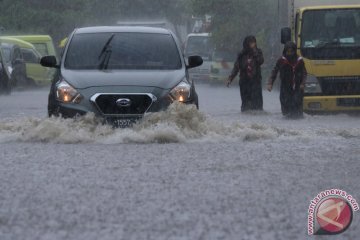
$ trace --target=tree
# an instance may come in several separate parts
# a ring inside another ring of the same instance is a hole
[[[224,0],[220,1],[216,0],[188,0],[188,3],[194,15],[199,15],[210,14],[212,17],[212,34],[214,43],[217,47],[226,48],[239,51],[242,47],[242,41],[246,35],[255,35],[258,40],[258,44],[264,48],[266,46],[265,53],[269,53],[267,46],[272,45],[274,40],[272,35],[276,26],[277,12],[277,5],[275,0]]]
[[[145,0],[64,0],[60,1],[56,0],[0,0],[0,9],[7,9],[3,11],[0,17],[1,26],[6,29],[6,34],[50,34],[57,42],[68,35],[74,28],[79,27],[95,25],[114,25],[119,19],[130,19],[132,20],[139,19],[143,20],[148,19],[167,19],[176,26],[180,24],[185,18],[185,0],[155,0],[151,1]]]

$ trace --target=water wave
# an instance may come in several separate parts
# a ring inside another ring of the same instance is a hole
[[[87,143],[115,144],[128,143],[172,143],[195,142],[241,141],[257,141],[281,138],[292,138],[296,137],[301,138],[329,137],[350,138],[360,138],[360,129],[348,130],[341,129],[335,130],[319,129],[315,130],[311,129],[298,130],[257,124],[243,124],[239,122],[228,123],[215,120],[203,113],[199,111],[193,106],[189,106],[177,103],[173,103],[166,111],[150,114],[132,127],[124,129],[115,129],[111,126],[102,124],[102,121],[91,114],[74,119],[52,118],[28,118],[5,120],[0,121],[0,142],[31,142],[62,143],[66,144]]]

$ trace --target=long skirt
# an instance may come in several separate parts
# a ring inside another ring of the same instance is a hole
[[[255,80],[257,79],[251,79],[247,80],[240,80],[240,92],[242,103],[241,107],[241,111],[244,112],[250,110],[263,110],[263,101],[262,88],[261,79]]]
[[[282,113],[284,116],[292,118],[299,118],[303,117],[303,92],[299,89],[294,90],[282,87],[281,86],[280,97],[281,107]]]

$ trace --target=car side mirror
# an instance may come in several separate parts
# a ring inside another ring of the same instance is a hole
[[[287,42],[291,41],[291,28],[285,27],[287,28],[282,28],[281,31],[281,42],[282,44],[286,44]]]
[[[203,64],[203,60],[202,57],[198,56],[192,56],[188,57],[188,63],[187,68],[194,68],[202,65]]]
[[[57,61],[55,56],[45,56],[40,59],[40,63],[43,67],[54,68],[59,68],[58,64],[57,66]]]

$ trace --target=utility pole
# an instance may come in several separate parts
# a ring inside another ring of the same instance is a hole
[[[295,0],[292,0],[289,2],[290,6],[288,6],[288,8],[290,12],[289,17],[290,15],[290,20],[291,26],[295,26],[295,21],[294,23],[295,19]]]
[[[275,53],[276,57],[277,56],[279,51],[280,53],[282,49],[282,46],[280,42],[280,36],[281,28],[286,27],[290,27],[292,23],[293,20],[291,20],[292,16],[291,14],[292,10],[291,6],[294,4],[294,0],[277,0],[277,25],[275,29],[276,29],[276,45],[275,49],[277,49]]]
[[[283,27],[289,27],[291,23],[291,21],[289,21],[292,15],[291,14],[291,10],[289,9],[292,9],[291,6],[294,6],[294,0],[278,0],[278,25],[280,30]]]

